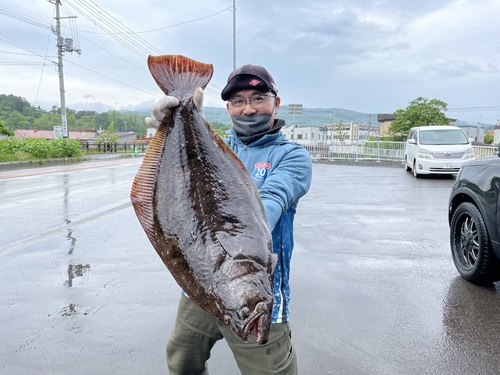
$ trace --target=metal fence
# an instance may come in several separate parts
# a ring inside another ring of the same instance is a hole
[[[369,141],[364,141],[353,144],[345,145],[347,144],[335,143],[331,144],[318,142],[301,142],[301,144],[310,154],[313,160],[319,160],[323,159],[334,160],[338,159],[353,160],[398,161],[404,162],[405,142]],[[481,158],[496,155],[497,150],[496,146],[473,146],[476,158]]]
[[[85,141],[80,141],[83,150],[88,153],[93,153],[91,152],[100,153],[119,153],[128,152],[133,153],[136,148],[138,152],[145,152],[149,145],[149,142],[105,142],[97,143]]]
[[[304,148],[308,151],[314,160],[324,159],[333,160],[339,159],[352,160],[372,160],[381,161],[385,160],[396,161],[402,161],[404,157],[404,142],[367,141],[352,144],[332,143],[333,144],[311,142],[307,143],[301,143]]]
[[[313,160],[319,160],[323,159],[332,160],[340,159],[349,160],[401,161],[404,162],[404,154],[405,142],[369,141],[365,141],[354,144],[350,144],[318,142],[308,142],[302,141],[300,144],[309,152]],[[149,146],[149,142],[109,143],[94,143],[82,141],[82,149],[87,152],[108,153],[128,152],[132,153],[136,148],[138,152],[145,152]],[[478,146],[472,145],[477,159],[481,158],[496,155],[497,150],[497,146]]]

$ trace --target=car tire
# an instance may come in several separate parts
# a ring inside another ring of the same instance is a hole
[[[405,158],[405,171],[409,172],[410,170],[411,172],[412,168],[408,166],[408,163],[406,155]]]
[[[420,174],[418,172],[416,160],[413,163],[413,169],[412,167],[414,177],[417,178],[421,177],[420,176]]]
[[[450,241],[452,256],[455,266],[462,277],[469,281],[477,283],[494,282],[500,280],[500,262],[493,251],[485,223],[482,214],[475,205],[469,202],[462,202],[453,214],[450,226]]]

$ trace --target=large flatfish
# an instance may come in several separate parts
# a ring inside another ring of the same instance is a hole
[[[273,299],[273,271],[276,257],[272,251],[271,235],[258,191],[244,165],[240,160],[197,111],[193,101],[193,93],[197,87],[205,88],[214,73],[212,65],[198,62],[180,55],[149,56],[148,65],[152,76],[165,94],[177,97],[180,103],[162,122],[149,147],[132,185],[131,200],[139,220],[154,248],[179,285],[193,301],[208,313],[230,327],[238,336],[247,341],[252,331],[256,331],[256,341],[262,344],[268,340]]]

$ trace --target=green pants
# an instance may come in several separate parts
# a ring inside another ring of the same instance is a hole
[[[298,375],[296,355],[291,343],[291,332],[289,323],[282,323],[272,324],[268,342],[263,345],[256,344],[254,334],[246,343],[228,327],[220,323],[213,317],[204,312],[201,308],[188,298],[182,294],[178,309],[177,316],[174,328],[167,344],[167,362],[170,375],[208,375],[207,361],[210,356],[210,351],[218,340],[225,338],[243,375],[271,374],[290,375]]]

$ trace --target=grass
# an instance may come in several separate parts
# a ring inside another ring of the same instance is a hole
[[[20,160],[18,156],[14,154],[0,154],[0,162],[7,162],[18,161]]]

